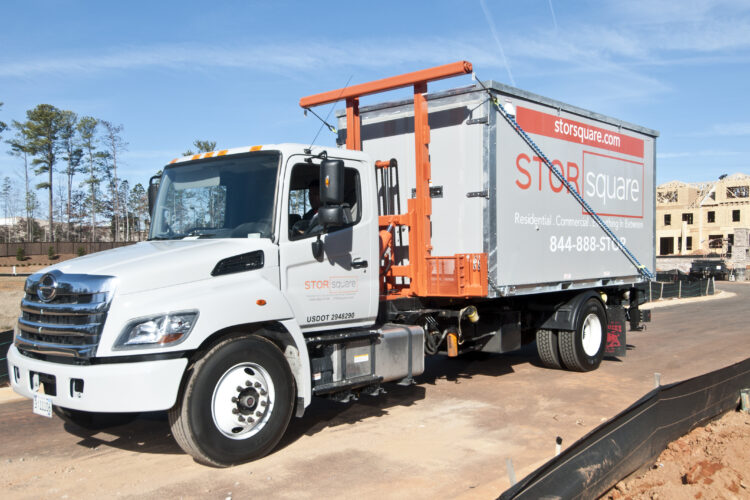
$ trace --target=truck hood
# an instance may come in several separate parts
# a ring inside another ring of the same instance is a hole
[[[263,239],[195,239],[196,240],[149,241],[92,254],[59,263],[40,271],[42,274],[56,269],[67,274],[81,274],[114,276],[118,278],[117,294],[125,294],[177,285],[212,278],[210,274],[219,260],[257,250],[264,250],[266,267],[276,265],[277,253],[271,241]]]

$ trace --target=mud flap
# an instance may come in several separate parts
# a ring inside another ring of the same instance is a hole
[[[607,329],[607,340],[604,355],[611,357],[625,357],[627,345],[626,342],[626,313],[624,308],[620,306],[612,306],[607,308],[607,316],[608,320]]]

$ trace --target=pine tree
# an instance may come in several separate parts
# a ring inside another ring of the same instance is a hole
[[[216,141],[201,140],[197,139],[193,142],[193,146],[197,149],[197,153],[195,153],[190,149],[189,149],[183,153],[183,156],[191,156],[198,153],[216,151]]]
[[[141,221],[145,221],[148,216],[148,203],[146,190],[141,183],[137,183],[130,192],[129,197],[129,202],[133,215],[134,228],[138,235],[138,241],[141,241]]]
[[[7,128],[7,124],[1,121],[0,122],[0,134]],[[4,103],[2,102],[0,102],[0,107],[1,109]]]
[[[40,104],[31,110],[27,111],[27,119],[23,133],[28,138],[32,155],[36,158],[32,159],[32,165],[36,165],[35,174],[48,174],[48,180],[37,184],[36,189],[47,189],[49,194],[49,229],[50,241],[54,241],[53,192],[53,176],[58,156],[62,150],[61,135],[63,124],[63,112],[54,106],[47,104]]]

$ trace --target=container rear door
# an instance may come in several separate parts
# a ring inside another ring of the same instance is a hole
[[[496,110],[497,115],[497,239],[498,253],[496,283],[513,286],[628,277],[631,281],[640,277],[637,269],[560,182]],[[654,137],[515,97],[500,99],[514,104],[518,122],[556,167],[627,246],[640,262],[650,267],[654,257]]]

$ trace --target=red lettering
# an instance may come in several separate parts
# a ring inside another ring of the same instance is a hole
[[[540,157],[534,156],[532,161],[536,161],[538,163],[539,183],[538,182],[540,192],[542,189],[542,166],[544,165],[543,161]]]
[[[524,168],[520,164],[520,160],[523,159],[525,160],[527,164],[531,161],[529,157],[525,154],[522,153],[517,156],[516,164],[518,171],[522,173],[527,179],[527,183],[522,183],[517,179],[515,182],[518,187],[524,190],[528,189],[532,183],[532,179],[529,172]]]
[[[554,193],[558,193],[563,189],[563,184],[561,181],[558,187],[555,186],[553,179],[556,179],[556,177],[552,171],[552,169],[549,169],[549,180],[550,186]],[[559,171],[562,176],[564,176],[564,168],[562,163],[558,160],[554,160],[552,163],[553,167],[559,167]]]
[[[578,182],[579,172],[579,168],[577,164],[573,162],[567,162],[567,179],[570,184],[575,184],[576,192],[581,193],[580,186],[579,188]],[[575,175],[570,175],[573,168],[575,169]]]

